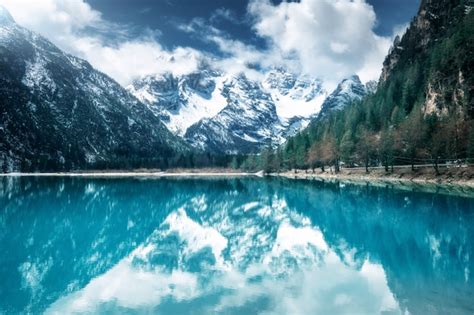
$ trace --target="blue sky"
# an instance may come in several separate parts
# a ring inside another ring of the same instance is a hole
[[[284,67],[293,72],[307,74],[322,79],[331,88],[346,77],[357,74],[365,81],[378,79],[384,59],[396,35],[403,33],[419,6],[419,0],[302,0],[289,2],[277,0],[37,0],[0,0],[0,4],[6,7],[19,24],[39,33],[67,52],[87,60],[96,68],[106,73],[125,86],[140,76],[170,72],[176,75],[186,74],[197,70],[204,64],[211,64],[214,68],[233,74],[243,73],[253,79],[258,79],[264,71],[273,67]]]

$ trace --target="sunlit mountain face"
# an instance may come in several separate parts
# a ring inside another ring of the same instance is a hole
[[[0,245],[0,279],[0,313],[29,313],[68,314],[72,313],[251,314],[472,314],[473,279],[474,201],[468,198],[419,191],[334,183],[288,181],[280,179],[147,179],[4,178],[0,180]]]

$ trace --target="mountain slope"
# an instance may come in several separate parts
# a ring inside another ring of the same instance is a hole
[[[65,170],[103,165],[123,167],[140,165],[137,160],[159,160],[171,156],[177,151],[184,150],[184,146],[173,136],[150,110],[109,77],[93,69],[87,62],[64,53],[44,38],[17,25],[5,9],[0,9],[0,137],[0,171]]]
[[[278,115],[282,121],[287,122],[295,118],[308,119],[315,116],[321,109],[321,105],[328,95],[324,89],[322,81],[305,75],[298,76],[289,72],[282,68],[277,68],[267,73],[262,83],[263,90],[271,95],[272,99],[275,104]]]
[[[189,128],[185,135],[185,139],[192,145],[203,150],[220,153],[243,154],[255,153],[266,147],[281,144],[289,137],[306,127],[314,116],[318,114],[322,102],[326,95],[319,80],[312,80],[305,76],[297,76],[279,68],[266,74],[266,79],[262,82],[250,80],[244,75],[229,78],[224,81],[221,93],[227,101],[226,107],[213,117],[204,119]]]

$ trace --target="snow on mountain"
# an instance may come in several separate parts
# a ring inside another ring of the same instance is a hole
[[[171,134],[149,109],[108,76],[93,69],[89,63],[65,53],[44,38],[16,24],[5,9],[0,9],[0,171],[63,169],[81,168],[98,162],[111,163],[133,159],[155,159],[182,149],[184,146],[179,139]]]
[[[377,83],[369,82],[366,87],[356,75],[342,81],[331,95],[327,96],[321,80],[304,75],[296,75],[281,68],[276,68],[266,73],[262,81],[252,81],[243,75],[233,76],[206,67],[192,74],[176,77],[171,74],[164,74],[149,76],[134,81],[127,89],[149,107],[166,125],[173,133],[183,138],[192,146],[201,150],[220,153],[249,153],[256,152],[267,146],[281,144],[289,137],[306,128],[311,121],[334,110],[340,110],[355,100],[359,100],[373,90]]]
[[[275,104],[278,115],[283,120],[289,120],[295,117],[309,118],[320,112],[321,106],[327,95],[322,86],[323,84],[321,80],[312,78],[308,76],[301,76],[299,77],[280,68],[278,68],[267,73],[266,77],[262,84],[264,90],[270,94]]]
[[[191,74],[178,77],[168,74],[147,76],[134,81],[127,89],[150,108],[165,124],[172,132],[188,141],[194,147],[215,152],[255,152],[268,145],[281,143],[288,137],[305,128],[318,113],[326,96],[320,80],[304,76],[299,76],[278,68],[268,72],[262,82],[250,80],[243,75],[235,76],[212,70],[208,67]]]
[[[342,110],[345,107],[355,101],[360,100],[367,95],[371,91],[372,87],[367,87],[362,83],[357,75],[355,75],[343,80],[337,87],[335,91],[328,96],[322,105],[321,111],[317,117],[323,117],[332,111]]]
[[[176,77],[171,74],[160,74],[151,76],[147,76],[133,82],[127,89],[140,100],[148,105],[151,110],[163,121],[170,131],[182,137],[190,126],[205,118],[210,118],[216,115],[228,104],[222,93],[225,78],[216,71],[205,69],[204,70],[180,77]]]
[[[378,81],[372,80],[370,81],[368,81],[365,85],[367,94],[375,94],[377,90],[378,86]]]
[[[6,26],[10,25],[15,24],[15,22],[13,18],[9,12],[4,7],[0,5],[0,26]]]
[[[280,143],[283,127],[277,114],[275,106],[270,94],[263,92],[260,85],[256,82],[250,80],[243,75],[226,80],[223,87],[222,94],[228,101],[227,106],[214,117],[204,119],[189,128],[185,135],[185,139],[192,145],[200,149],[214,152],[227,153],[250,153],[273,143]]]

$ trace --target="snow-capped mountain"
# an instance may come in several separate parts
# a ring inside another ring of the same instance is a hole
[[[329,112],[341,110],[346,106],[351,104],[352,102],[360,100],[367,95],[375,91],[374,87],[376,84],[372,81],[368,82],[365,86],[360,79],[357,75],[355,75],[343,80],[337,87],[326,99],[322,105],[318,118],[326,116]]]
[[[324,90],[322,81],[316,78],[312,78],[307,75],[302,75],[298,76],[287,71],[281,68],[276,68],[266,74],[266,78],[262,83],[263,90],[270,94],[275,105],[277,113],[282,126],[281,142],[303,129],[317,116],[321,109],[322,104],[327,96],[327,92]]]
[[[215,116],[226,106],[227,102],[221,92],[226,78],[219,73],[209,69],[203,69],[200,71],[187,75],[176,77],[169,73],[165,74],[159,74],[145,77],[135,81],[127,89],[152,110],[174,134],[182,137],[190,126],[205,118],[209,118]]]
[[[281,142],[280,138],[284,129],[278,116],[275,105],[270,94],[263,92],[260,85],[256,82],[250,80],[243,75],[225,81],[221,92],[227,101],[225,108],[212,118],[206,118],[200,121],[189,128],[185,135],[185,139],[194,146],[200,149],[215,152],[238,153],[247,153],[254,152],[262,147]]]
[[[102,162],[116,163],[123,160],[144,159],[154,159],[172,154],[176,150],[184,149],[182,142],[168,131],[158,118],[144,105],[108,76],[93,69],[89,63],[65,53],[44,38],[16,24],[10,14],[4,8],[0,9],[0,171],[60,169],[72,169]]]
[[[276,68],[266,73],[262,81],[252,81],[244,75],[232,76],[213,70],[208,66],[196,72],[179,78],[170,74],[147,76],[135,81],[127,89],[148,106],[165,124],[173,133],[183,138],[192,146],[201,150],[220,153],[250,153],[257,152],[266,146],[281,144],[288,138],[308,126],[310,122],[318,117],[322,117],[331,111],[341,109],[355,100],[359,100],[372,91],[376,83],[370,82],[365,86],[356,75],[342,81],[334,92],[328,96],[321,80],[305,75],[296,75],[281,68]]]
[[[214,153],[254,153],[267,146],[279,144],[305,127],[321,113],[340,108],[366,94],[367,90],[357,77],[346,79],[328,99],[321,80],[303,75],[296,75],[280,68],[269,71],[261,81],[252,80],[243,75],[231,75],[213,69],[208,65],[193,73],[181,76],[163,74],[144,77],[135,81],[126,90],[108,76],[93,69],[89,63],[63,52],[46,39],[16,24],[8,12],[1,8],[0,13],[0,138],[0,169],[5,171],[45,169],[63,169],[80,168],[102,162],[110,164],[130,160],[167,159],[177,151],[186,150],[183,139],[195,148]]]
[[[273,100],[279,117],[283,119],[290,120],[295,117],[308,118],[314,115],[320,111],[321,106],[327,95],[326,91],[323,88],[323,82],[318,79],[312,78],[306,75],[300,76],[290,73],[281,68],[278,68],[267,73],[266,77],[262,84],[265,91],[271,94]]]
[[[267,73],[262,81],[253,81],[243,75],[230,75],[206,67],[192,74],[176,77],[171,74],[146,76],[135,81],[127,89],[150,108],[165,124],[173,133],[183,138],[191,145],[202,150],[221,153],[244,153],[255,152],[268,145],[281,143],[287,138],[307,126],[312,118],[317,115],[326,96],[320,80],[304,76],[298,76],[278,68]]]

